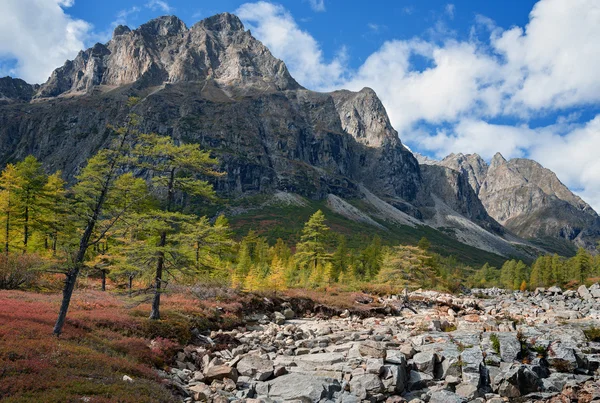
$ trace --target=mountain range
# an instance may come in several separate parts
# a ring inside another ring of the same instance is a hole
[[[95,45],[54,71],[46,83],[33,86],[17,78],[0,78],[0,163],[5,164],[32,154],[39,158],[49,171],[61,170],[68,180],[73,178],[88,158],[108,141],[107,124],[121,124],[132,111],[141,116],[141,130],[169,135],[181,141],[199,143],[217,157],[226,176],[215,180],[214,187],[226,203],[221,207],[229,216],[249,218],[283,205],[292,210],[312,203],[324,207],[355,230],[410,239],[425,233],[438,243],[467,245],[462,254],[477,249],[496,256],[528,259],[553,251],[569,256],[578,246],[594,249],[600,237],[600,217],[591,207],[562,184],[555,174],[534,161],[525,159],[505,160],[499,153],[488,163],[476,154],[451,154],[439,162],[412,153],[401,141],[376,93],[367,87],[357,92],[342,90],[323,94],[303,88],[290,74],[285,64],[276,58],[233,14],[224,13],[202,20],[189,28],[175,16],[158,17],[133,30],[119,25],[108,43]],[[127,101],[133,95],[141,101],[130,108]]]

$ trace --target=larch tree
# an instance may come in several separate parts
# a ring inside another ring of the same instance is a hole
[[[44,188],[48,180],[48,177],[41,164],[34,156],[30,155],[15,165],[15,170],[20,184],[16,189],[16,197],[18,209],[17,217],[22,224],[23,232],[23,253],[27,252],[32,226],[38,226],[38,220],[44,192]]]
[[[330,260],[330,255],[326,249],[326,242],[329,231],[329,227],[325,223],[325,217],[322,211],[319,210],[311,216],[304,226],[300,240],[296,247],[296,251],[295,258],[301,269],[306,269],[305,277],[312,277],[312,279],[323,277],[318,273],[312,273],[323,268],[326,262]]]
[[[216,177],[222,175],[214,169],[218,161],[210,156],[208,152],[202,150],[198,144],[178,144],[171,137],[154,134],[140,135],[140,142],[136,145],[134,152],[140,165],[151,177],[150,185],[153,192],[159,199],[159,205],[151,214],[154,218],[151,226],[158,236],[155,255],[156,259],[154,286],[154,295],[150,319],[156,320],[160,319],[160,301],[165,265],[170,258],[175,259],[174,251],[168,248],[168,237],[174,234],[178,226],[188,219],[177,209],[181,207],[175,199],[178,194],[196,196],[209,199],[214,198],[215,194],[211,184],[206,180],[199,177]]]
[[[68,208],[66,193],[66,182],[62,179],[60,171],[49,175],[43,189],[43,196],[40,201],[40,222],[44,236],[46,250],[51,250],[52,256],[56,256],[59,242],[59,236],[66,231],[70,224],[70,220],[67,220]]]
[[[181,234],[183,241],[188,243],[192,250],[195,268],[199,272],[203,271],[208,272],[214,271],[222,268],[225,259],[229,258],[230,252],[234,245],[227,219],[223,215],[219,215],[212,226],[207,217],[203,217],[186,225]]]
[[[7,256],[10,252],[12,221],[16,212],[17,196],[20,185],[20,179],[17,171],[15,165],[8,163],[0,176],[1,207],[4,220],[3,230],[4,236],[4,252]]]
[[[346,237],[342,235],[338,235],[337,247],[335,251],[332,256],[332,267],[333,271],[331,274],[331,279],[333,282],[337,282],[341,274],[347,272],[349,261],[347,242]]]
[[[118,180],[125,170],[131,167],[130,151],[132,143],[139,134],[137,129],[138,117],[134,115],[130,115],[126,126],[112,130],[113,137],[106,147],[88,160],[87,164],[76,178],[77,182],[72,189],[73,197],[73,221],[79,225],[81,231],[72,254],[65,269],[65,279],[63,289],[63,296],[57,320],[53,330],[54,335],[59,336],[62,332],[70,303],[79,273],[83,269],[86,256],[89,248],[102,240],[107,232],[126,214],[128,209],[133,208],[137,205],[137,201],[133,201],[126,206],[111,206],[110,201],[116,199],[111,196],[117,190]],[[104,227],[99,230],[98,225],[104,222]],[[128,106],[133,106],[134,102],[130,101]]]

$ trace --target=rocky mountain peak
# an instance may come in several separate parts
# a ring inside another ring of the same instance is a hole
[[[8,76],[0,79],[0,101],[29,101],[33,96],[38,85],[31,85],[27,83],[23,80],[14,78]]]
[[[223,87],[235,87],[237,91],[246,92],[251,90],[268,91],[297,89],[302,88],[291,76],[284,63],[273,56],[268,49],[247,31],[237,16],[227,13],[223,13],[203,20],[188,29],[182,20],[174,16],[165,16],[154,19],[133,30],[121,25],[116,28],[110,41],[105,44],[100,44],[79,53],[77,57],[55,70],[36,96],[42,98],[64,95],[79,95],[88,93],[99,86],[114,87],[135,83],[139,86],[149,87],[178,82],[200,82],[208,79]]]
[[[179,35],[184,33],[188,30],[184,22],[175,16],[162,16],[151,20],[141,25],[137,30],[138,31],[144,34],[152,36],[166,37]]]
[[[337,91],[331,93],[342,124],[342,128],[347,132],[353,135],[355,139],[361,143],[370,147],[379,147],[385,144],[391,144],[396,145],[400,143],[397,131],[392,126],[386,111],[382,103],[372,88],[365,87],[360,92],[353,92],[345,90]]]
[[[473,154],[451,153],[442,160],[432,163],[435,165],[440,165],[462,173],[469,179],[467,180],[477,195],[487,174],[488,166],[481,156],[477,154]]]
[[[239,31],[244,31],[244,26],[240,19],[236,15],[232,14],[225,12],[227,13],[221,13],[205,19],[197,23],[195,26],[203,27],[205,29],[211,31],[220,31],[224,32]]]
[[[131,30],[128,26],[124,25],[119,25],[114,29],[113,33],[113,37],[124,35],[130,32],[131,32]]]
[[[500,152],[497,152],[493,157],[490,163],[490,168],[495,168],[506,163],[507,162],[506,160]]]

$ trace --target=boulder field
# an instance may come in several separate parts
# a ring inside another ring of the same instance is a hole
[[[292,306],[283,306],[281,312],[251,315],[245,318],[246,326],[230,331],[213,331],[209,337],[197,333],[196,341],[178,354],[174,368],[160,375],[188,402],[341,402],[348,403],[361,401],[431,403],[460,402],[600,402],[600,329],[600,286],[563,291],[559,288],[538,289],[534,292],[511,292],[498,289],[479,289],[460,296],[418,290],[409,295],[410,305],[416,312],[403,308],[403,301],[396,296],[378,300],[382,305],[393,307],[394,314],[363,318],[346,311],[337,316],[325,317],[306,312],[296,316]]]

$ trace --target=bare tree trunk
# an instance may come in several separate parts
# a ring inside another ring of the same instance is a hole
[[[118,158],[116,156],[111,162],[100,193],[93,210],[92,215],[88,220],[86,227],[80,239],[79,248],[73,262],[73,267],[67,271],[63,293],[63,297],[58,317],[53,330],[53,334],[58,337],[62,332],[70,303],[78,275],[83,264],[87,250],[90,245],[90,241],[94,230],[97,223],[100,218],[111,184],[116,174]],[[123,149],[128,136],[124,134],[117,149],[119,152]]]
[[[66,274],[65,284],[63,290],[63,297],[58,317],[53,330],[53,334],[58,337],[62,332],[66,318],[67,313],[78,275],[80,270],[79,266],[77,266],[72,269]]]
[[[129,292],[128,292],[130,299],[132,296],[132,287],[133,275],[129,275],[128,282],[128,288]]]
[[[23,243],[24,247],[23,252],[25,254],[27,250],[29,235],[29,206],[27,205],[25,206],[24,225],[24,234]]]
[[[102,287],[102,291],[106,291],[106,272],[105,270],[101,270]]]
[[[5,232],[5,254],[8,255],[9,253],[9,243],[10,223],[10,195],[9,193],[8,198],[9,199],[8,204],[6,221]]]
[[[157,265],[155,283],[155,293],[152,305],[152,310],[150,315],[150,319],[155,320],[160,320],[160,298],[165,255],[163,248],[166,246],[167,232],[163,230],[160,235],[159,247],[162,248],[158,251],[157,258]],[[166,211],[169,212],[173,201],[175,176],[175,168],[171,168],[170,177],[167,190],[167,198]]]
[[[152,310],[150,315],[150,319],[156,320],[160,319],[160,300],[161,294],[162,278],[164,263],[164,251],[161,249],[158,253],[156,274],[155,283],[155,293],[152,304]],[[160,241],[158,246],[162,248],[166,245],[166,231],[162,231],[160,238]]]
[[[56,256],[57,248],[57,238],[58,234],[56,230],[53,236],[52,243],[52,255],[55,256]]]

